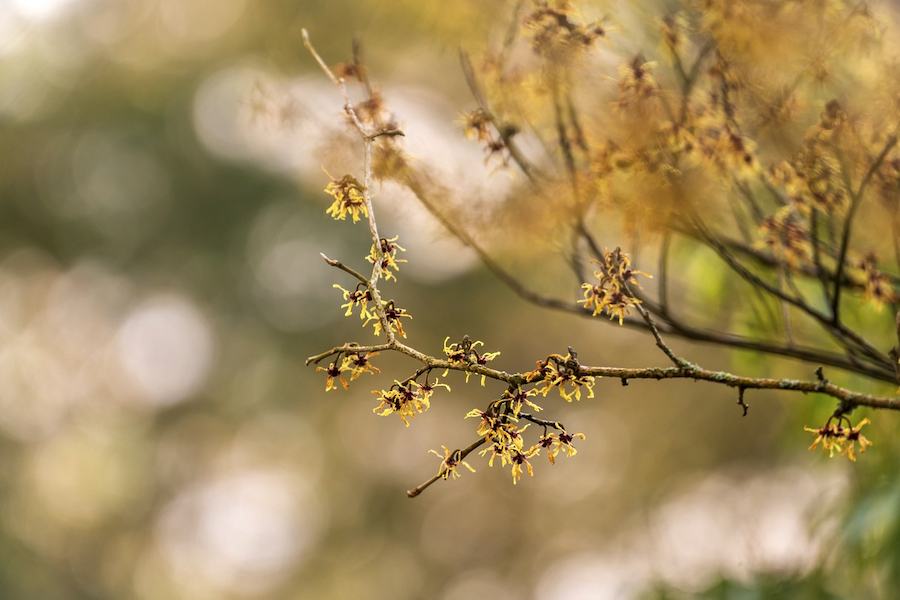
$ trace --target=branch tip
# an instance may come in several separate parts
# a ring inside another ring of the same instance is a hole
[[[743,411],[742,416],[745,417],[747,416],[749,410],[749,406],[744,399],[745,388],[741,385],[738,389],[739,392],[737,404],[741,407]]]

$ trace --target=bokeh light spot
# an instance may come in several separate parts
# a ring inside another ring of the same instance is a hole
[[[118,345],[119,357],[125,371],[129,375],[147,403],[153,405],[170,405],[184,400],[199,390],[205,381],[213,361],[213,340],[210,326],[203,315],[191,304],[182,298],[171,296],[150,299],[133,310],[127,317],[118,334]]]

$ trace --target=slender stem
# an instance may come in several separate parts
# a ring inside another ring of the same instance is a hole
[[[660,311],[663,316],[669,314],[668,291],[668,263],[672,234],[668,229],[663,236],[662,244],[660,252],[658,272],[659,300]]]
[[[885,364],[889,359],[868,342],[846,326],[815,309],[802,299],[787,294],[778,289],[751,272],[731,255],[723,245],[710,233],[706,229],[700,221],[695,222],[709,246],[714,249],[732,270],[753,285],[755,289],[762,290],[795,306],[820,323],[832,336],[846,347],[854,346],[860,350],[875,364]]]
[[[851,203],[845,220],[841,238],[841,242],[837,261],[836,274],[832,296],[831,309],[834,324],[839,324],[839,318],[841,287],[840,282],[845,266],[845,261],[848,251],[854,217],[864,195],[865,190],[869,182],[890,151],[898,143],[898,137],[895,133],[888,140],[881,152],[872,163],[864,176],[855,192],[851,191]]]
[[[341,269],[359,280],[365,284],[370,283],[368,279],[357,271],[337,260],[329,259],[324,253],[320,253],[325,262],[331,266]]]
[[[384,305],[377,284],[381,274],[383,254],[371,194],[371,147],[375,139],[381,135],[393,135],[393,132],[381,131],[371,135],[363,125],[351,103],[343,79],[337,77],[324,61],[312,45],[307,31],[304,27],[301,32],[304,45],[312,55],[326,75],[340,89],[344,102],[344,110],[350,117],[360,135],[364,145],[364,177],[362,194],[367,211],[369,229],[373,245],[373,266],[371,275],[366,281],[368,290],[371,294],[376,313],[389,343],[394,343],[395,335],[384,309]],[[338,267],[360,278],[359,274],[342,265]],[[402,131],[396,133],[402,136]]]
[[[674,353],[663,340],[655,322],[646,309],[641,304],[639,299],[634,305],[637,310],[646,323],[652,334],[655,340],[656,344],[677,367],[683,367],[687,364],[686,361],[676,356]],[[623,282],[625,289],[632,298],[634,298],[633,294],[626,284]]]
[[[445,478],[445,471],[443,465],[437,474],[433,476],[423,483],[407,492],[408,498],[415,498],[431,485],[437,481]],[[482,445],[486,443],[486,438],[481,438],[464,449],[458,449],[453,451],[452,455],[457,453],[457,461],[460,462],[466,458],[470,453]]]
[[[470,61],[465,52],[460,51],[460,59],[465,77],[471,91],[484,114],[494,127],[504,145],[508,149],[510,156],[529,180],[534,184],[541,175],[539,170],[525,158],[512,138],[512,133],[509,128],[500,122],[492,111],[489,104],[478,83]]]

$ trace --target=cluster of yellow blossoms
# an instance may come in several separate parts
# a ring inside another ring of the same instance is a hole
[[[483,342],[479,341],[472,341],[467,334],[460,342],[456,342],[448,345],[449,337],[445,338],[443,348],[443,352],[450,362],[462,365],[484,366],[495,358],[500,355],[500,351],[494,352],[486,352],[480,353],[475,349],[479,346],[483,346]],[[471,372],[466,370],[466,382],[468,382]],[[485,382],[485,376],[481,375],[481,385],[483,386]],[[445,369],[445,377],[447,372]]]
[[[421,384],[413,379],[402,383],[397,381],[389,390],[373,390],[372,393],[379,396],[380,404],[372,410],[378,416],[387,416],[394,413],[398,414],[408,428],[409,424],[408,419],[426,411],[430,406],[430,399],[436,387],[443,387],[450,391],[450,386],[440,383],[436,379],[434,383],[430,383],[426,372],[425,382]]]
[[[327,211],[335,220],[345,220],[347,215],[350,214],[354,223],[359,221],[362,216],[368,217],[368,209],[365,199],[365,187],[354,177],[348,174],[337,181],[326,172],[332,181],[325,187],[325,192],[333,196],[334,201]]]
[[[627,288],[627,284],[632,283],[640,287],[634,276],[641,275],[652,278],[648,273],[631,269],[629,255],[623,252],[619,247],[612,251],[606,249],[604,259],[591,261],[601,266],[600,270],[594,273],[600,284],[585,283],[581,286],[584,290],[585,299],[578,301],[588,309],[593,308],[594,317],[605,309],[611,320],[616,316],[621,324],[626,314],[631,315],[631,307],[641,302],[630,294]]]
[[[407,251],[396,243],[398,236],[392,238],[388,239],[381,237],[379,243],[381,254],[381,273],[385,280],[396,280],[396,276],[395,272],[399,270],[399,263],[408,261],[397,258],[397,251]],[[369,253],[365,258],[374,265],[379,259],[374,243]]]
[[[808,450],[814,450],[820,443],[823,450],[829,453],[829,457],[833,457],[837,451],[840,456],[846,456],[852,461],[856,462],[856,445],[859,444],[859,454],[865,453],[866,448],[873,443],[860,433],[861,428],[871,421],[867,418],[863,418],[854,428],[846,417],[841,417],[837,423],[833,423],[831,417],[822,427],[816,428],[804,427],[805,431],[816,434],[816,439]],[[840,425],[841,421],[847,421],[847,427]]]
[[[537,361],[537,368],[533,371],[523,374],[527,383],[539,382],[535,391],[546,397],[550,389],[557,388],[561,397],[568,402],[581,399],[581,389],[585,388],[588,392],[588,398],[593,398],[594,377],[579,375],[579,367],[574,352],[570,350],[566,357],[558,354],[552,354],[542,361]],[[567,392],[566,387],[570,388]]]
[[[349,382],[343,375],[343,373],[350,371],[350,381],[354,380],[364,373],[380,373],[380,370],[369,362],[372,356],[378,356],[378,352],[351,351],[345,354],[343,353],[338,353],[335,359],[330,363],[328,367],[317,367],[316,371],[325,371],[327,375],[326,386],[326,392],[336,388],[335,380],[337,379],[346,390],[349,386]]]
[[[493,466],[495,459],[500,461],[502,467],[510,466],[514,485],[521,477],[524,470],[533,477],[533,468],[529,460],[545,449],[551,464],[555,464],[555,458],[561,451],[567,456],[573,456],[577,452],[572,443],[575,437],[585,439],[582,433],[570,434],[558,423],[536,419],[532,415],[520,412],[524,404],[538,411],[540,407],[527,399],[538,392],[534,389],[524,391],[519,385],[507,390],[500,399],[492,403],[486,411],[473,409],[465,417],[479,419],[478,434],[490,445],[479,453],[483,456],[490,453],[489,466]],[[543,426],[544,431],[536,444],[526,448],[523,433],[532,423],[519,427],[519,422],[526,419]],[[550,431],[552,427],[560,432]]]

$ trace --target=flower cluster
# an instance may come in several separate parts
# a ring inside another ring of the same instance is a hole
[[[410,380],[402,383],[398,381],[387,390],[373,390],[372,393],[379,396],[380,404],[373,409],[374,413],[380,416],[387,416],[396,412],[407,427],[409,426],[408,418],[413,418],[418,414],[425,412],[430,406],[430,399],[436,387],[444,387],[449,391],[450,387],[437,381],[430,383],[426,377],[425,383],[421,384],[414,380]]]
[[[480,452],[481,457],[490,452],[489,466],[493,467],[494,460],[498,459],[503,467],[510,465],[514,485],[521,477],[523,468],[527,470],[529,476],[533,476],[533,469],[528,459],[533,456],[540,450],[536,447],[525,448],[523,434],[529,425],[520,428],[517,424],[518,419],[509,413],[495,413],[496,404],[486,412],[475,409],[467,414],[467,417],[475,417],[480,419],[478,433],[485,436],[485,440],[491,445]]]
[[[545,449],[550,463],[555,465],[555,458],[561,450],[568,457],[574,456],[577,452],[572,443],[576,436],[584,441],[585,437],[583,433],[570,434],[564,430],[558,433],[545,431],[538,442],[537,447]]]
[[[384,311],[384,320],[392,332],[395,332],[402,337],[406,337],[406,333],[404,332],[400,318],[413,318],[404,309],[396,307],[393,300],[389,300],[383,307]],[[369,321],[374,321],[375,336],[379,336],[384,327],[382,319],[376,314],[370,314],[363,326],[368,325]]]
[[[463,113],[458,122],[463,126],[464,132],[465,139],[475,139],[480,142],[487,142],[493,139],[491,131],[491,122],[484,110],[480,108],[468,113]]]
[[[336,388],[335,381],[337,378],[345,389],[349,388],[349,382],[343,377],[344,365],[336,362],[331,362],[328,367],[317,367],[315,371],[325,371],[327,375],[326,386],[326,392]]]
[[[834,143],[841,134],[846,116],[840,102],[831,99],[827,104],[818,124],[809,129],[800,148],[789,161],[783,161],[775,166],[770,176],[776,184],[783,186],[788,196],[797,208],[807,214],[813,208],[828,212],[843,206],[848,198],[845,180],[845,167],[835,149]]]
[[[625,314],[631,315],[631,307],[641,302],[630,294],[626,285],[630,283],[640,286],[635,278],[636,274],[652,277],[646,273],[631,268],[629,256],[618,247],[613,252],[606,249],[604,259],[591,261],[600,265],[601,269],[594,273],[600,284],[583,283],[585,299],[577,301],[588,309],[593,308],[594,317],[605,309],[611,319],[617,316],[621,326]]]
[[[625,109],[631,105],[643,103],[659,94],[659,87],[652,73],[656,66],[656,62],[646,62],[642,56],[638,55],[629,63],[620,65],[618,85],[620,97],[617,105],[619,109]]]
[[[813,249],[806,219],[791,205],[781,207],[773,216],[765,218],[760,225],[759,230],[763,240],[758,245],[769,248],[774,256],[792,266],[805,263],[812,259]]]
[[[523,22],[525,26],[531,33],[533,49],[540,55],[552,55],[573,50],[590,48],[596,40],[605,38],[606,32],[600,23],[578,24],[570,18],[572,11],[564,2],[562,6],[551,6],[544,2],[538,2],[536,8],[526,16]]]
[[[506,404],[513,415],[518,417],[523,405],[530,407],[536,412],[542,411],[542,407],[529,400],[528,398],[534,396],[538,393],[536,389],[524,390],[518,385],[506,390],[500,401]]]
[[[352,292],[335,283],[333,287],[342,291],[344,300],[347,302],[341,305],[341,308],[346,308],[345,316],[351,316],[354,307],[359,306],[360,310],[360,319],[367,321],[375,314],[368,310],[368,303],[373,299],[371,293],[364,283],[360,282]]]
[[[350,382],[342,375],[346,372],[350,371],[350,381],[355,380],[364,373],[380,373],[380,369],[371,364],[370,359],[379,354],[378,352],[350,351],[345,354],[342,352],[338,354],[328,367],[317,367],[316,371],[323,371],[327,373],[326,386],[326,392],[336,388],[336,380],[340,382],[346,390],[349,386]]]
[[[479,453],[483,456],[490,453],[489,466],[493,467],[494,460],[498,460],[503,467],[510,466],[514,485],[521,477],[524,470],[533,477],[533,468],[529,459],[540,454],[541,450],[546,450],[549,462],[555,465],[555,458],[561,451],[567,456],[573,456],[577,452],[572,443],[575,437],[586,438],[582,433],[570,434],[558,423],[540,420],[528,414],[520,413],[519,409],[523,402],[536,407],[527,400],[523,401],[518,398],[530,396],[519,389],[510,389],[498,400],[492,403],[486,411],[474,409],[467,414],[466,418],[475,418],[479,420],[477,432],[490,445]],[[544,431],[536,444],[526,448],[523,435],[530,423],[520,428],[518,424],[523,418],[543,425]],[[551,427],[560,432],[549,432]]]
[[[368,217],[368,209],[365,196],[365,187],[356,178],[348,174],[337,181],[326,171],[331,181],[326,187],[324,191],[334,197],[334,201],[326,212],[336,220],[345,220],[347,215],[350,214],[354,223],[358,222],[362,216]]]
[[[861,428],[871,421],[867,418],[862,419],[856,426],[852,426],[846,417],[841,417],[835,424],[830,417],[823,427],[815,428],[804,427],[805,431],[816,434],[816,438],[808,450],[814,450],[820,443],[823,450],[829,453],[829,457],[833,457],[836,451],[842,456],[846,456],[852,461],[856,462],[856,445],[859,444],[859,454],[865,453],[866,449],[873,443],[860,433]],[[841,421],[846,421],[847,427],[841,425]]]
[[[857,265],[859,269],[863,271],[864,299],[872,303],[877,311],[880,312],[886,304],[895,303],[900,302],[900,295],[894,288],[890,278],[880,271],[877,266],[877,257],[873,252],[869,252],[864,257]]]
[[[344,357],[343,366],[344,370],[350,369],[351,375],[351,382],[364,373],[369,373],[374,374],[382,371],[370,363],[371,357],[379,355],[379,352],[351,352]]]
[[[483,342],[479,341],[474,341],[466,334],[462,340],[448,345],[449,336],[444,339],[443,352],[450,362],[474,366],[484,366],[498,356],[501,352],[487,352],[479,353],[475,348],[479,346],[483,346]],[[466,383],[468,381],[471,371],[466,370]],[[480,384],[484,385],[486,376],[482,375]]]
[[[380,253],[376,252],[376,247],[373,243],[369,254],[365,259],[374,265],[378,260],[379,253],[380,254],[381,268],[381,272],[385,280],[396,280],[395,272],[399,270],[399,263],[408,261],[397,258],[397,251],[407,251],[396,243],[398,236],[392,238],[380,238],[379,243],[380,249]]]
[[[462,125],[466,139],[474,139],[483,144],[486,156],[483,164],[487,165],[495,155],[499,157],[502,168],[508,166],[510,157],[510,151],[503,136],[509,137],[518,133],[518,129],[513,125],[505,125],[502,132],[496,132],[488,115],[483,109],[479,108],[469,113],[463,113],[457,121]]]
[[[551,388],[557,388],[562,398],[569,402],[581,399],[581,387],[587,388],[589,398],[593,398],[594,377],[581,375],[578,361],[574,352],[570,349],[568,354],[564,357],[558,354],[553,354],[543,361],[538,361],[536,370],[524,374],[526,383],[539,382],[535,390],[545,397]],[[566,392],[567,387],[571,388]]]
[[[435,450],[428,451],[443,459],[437,475],[446,480],[450,478],[457,479],[460,475],[457,469],[460,464],[466,467],[469,471],[474,473],[476,470],[461,458],[462,452],[459,450],[450,451],[446,446],[441,446],[444,452],[443,456]]]

